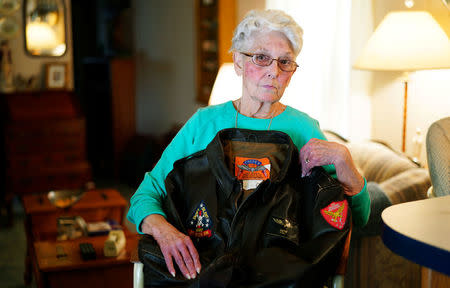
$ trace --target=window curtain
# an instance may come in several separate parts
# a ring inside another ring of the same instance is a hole
[[[322,1],[300,0],[266,0],[266,8],[283,10],[293,17],[304,30],[303,39],[303,48],[297,60],[300,67],[295,72],[287,89],[281,101],[282,102],[308,114],[319,121],[322,129],[330,129],[339,133],[345,137],[349,134],[351,126],[349,112],[350,102],[350,74],[351,70],[350,55],[350,44],[351,0],[326,0]]]

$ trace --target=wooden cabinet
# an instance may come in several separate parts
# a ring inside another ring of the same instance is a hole
[[[53,189],[67,189],[84,187],[85,183],[91,180],[91,170],[86,158],[85,120],[79,112],[71,91],[40,91],[38,92],[21,92],[1,95],[3,113],[3,142],[2,164],[3,169],[4,197],[8,207],[13,196],[26,194],[47,192]]]
[[[196,0],[196,20],[197,42],[197,56],[198,60],[197,69],[197,101],[203,104],[207,104],[209,99],[216,76],[221,64],[225,62],[232,62],[231,54],[227,52],[231,46],[231,41],[236,22],[236,17],[235,0]]]

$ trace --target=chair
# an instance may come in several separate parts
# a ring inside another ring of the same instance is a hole
[[[428,165],[432,186],[427,193],[429,197],[437,196],[435,197],[444,196],[450,194],[450,116],[436,121],[432,124],[428,130],[426,138],[426,148]]]
[[[138,254],[138,245],[136,245],[136,247],[132,250],[131,257],[130,261],[133,263],[133,288],[143,288],[144,286],[143,264],[143,263],[140,262]]]

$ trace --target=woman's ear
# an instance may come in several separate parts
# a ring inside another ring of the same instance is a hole
[[[238,76],[242,76],[243,72],[243,58],[241,53],[237,52],[233,52],[233,58],[234,68]]]

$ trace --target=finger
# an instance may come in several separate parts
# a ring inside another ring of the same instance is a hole
[[[167,252],[162,249],[161,250],[162,252],[165,260],[166,266],[168,270],[172,275],[174,278],[176,274],[172,259],[172,255],[168,252]]]
[[[192,258],[193,259],[195,268],[198,274],[200,274],[201,269],[201,265],[198,252],[190,238],[188,238],[186,245]]]
[[[307,145],[303,146],[300,152],[300,158],[301,172],[301,176],[304,177],[309,171],[309,165],[311,161],[308,155],[309,155],[309,151],[306,150],[308,150],[307,147],[304,147]]]
[[[191,240],[190,239],[187,235],[186,237],[187,239],[183,240],[186,242],[182,242],[180,241],[177,246],[178,246],[178,249],[181,254],[183,258],[183,260],[188,271],[190,276],[192,279],[196,277],[196,273],[194,265],[194,261],[191,255],[186,246],[187,242]]]
[[[183,258],[177,248],[178,247],[174,247],[172,251],[172,254],[180,270],[185,277],[190,280],[192,278],[190,275],[189,271],[186,266]]]

